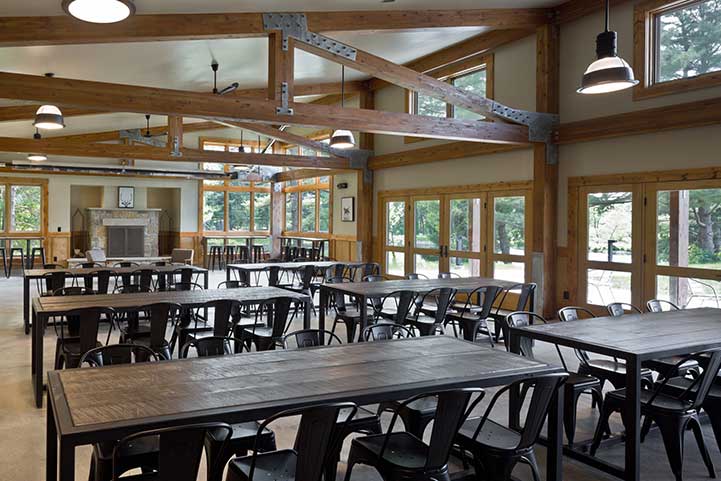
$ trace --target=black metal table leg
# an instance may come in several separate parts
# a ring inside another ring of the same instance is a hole
[[[563,415],[564,393],[564,387],[560,386],[557,390],[552,400],[548,418],[547,430],[548,434],[546,469],[546,480],[551,481],[561,481],[563,476],[562,464],[563,450]]]
[[[29,320],[30,314],[29,309],[30,311],[30,279],[24,275],[23,280],[23,311],[24,331],[26,335],[30,333],[30,325]]]
[[[51,394],[48,390],[47,401],[46,436],[46,481],[57,481],[57,443],[57,431],[55,423],[55,418],[53,406],[51,404]]]
[[[640,373],[641,363],[634,357],[626,360],[627,379],[626,384],[627,402],[625,407],[627,411],[627,421],[625,427],[626,436],[625,449],[625,479],[628,481],[638,481],[640,478],[640,420],[641,416],[640,403],[641,379]]]
[[[44,372],[43,361],[43,333],[44,320],[42,316],[38,316],[33,310],[32,318],[32,332],[31,353],[33,362],[31,368],[33,385],[36,407],[42,408],[43,383]]]

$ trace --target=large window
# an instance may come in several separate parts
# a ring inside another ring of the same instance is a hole
[[[47,230],[47,220],[44,214],[44,206],[47,201],[47,181],[42,180],[28,179],[2,178],[0,182],[0,232],[10,237],[15,235],[41,234]],[[25,241],[12,241],[12,247],[26,247]],[[39,241],[32,241],[31,247],[39,246]]]
[[[487,98],[493,98],[493,55],[489,55],[479,59],[473,59],[459,62],[428,73],[438,79],[449,83],[461,89],[466,90]],[[440,100],[426,95],[414,92],[409,92],[407,106],[407,112],[419,115],[467,119],[483,118],[478,114],[455,107]]]
[[[270,196],[270,185],[266,182],[252,182],[234,179],[223,180],[205,180],[201,182],[203,204],[202,209],[202,229],[207,232],[242,233],[254,233],[267,234],[270,230],[271,219]],[[201,138],[201,147],[205,150],[236,153],[242,148],[247,151],[259,149],[259,144],[248,143],[224,142],[220,139],[206,140]],[[203,163],[203,170],[218,172],[231,172],[234,166],[229,164],[219,163]]]
[[[635,67],[642,81],[636,90],[636,97],[641,98],[705,87],[721,83],[721,33],[721,0],[696,0],[678,1],[660,0],[656,2],[639,4],[636,9],[636,22],[638,27],[635,34],[636,50]]]
[[[285,221],[284,232],[290,234],[329,234],[331,230],[332,218],[331,214],[332,210],[331,181],[330,176],[323,176],[287,181],[284,186],[285,196]],[[321,154],[305,147],[289,146],[285,150],[285,154],[298,155],[314,155],[321,156]],[[328,142],[328,139],[317,139],[323,142]]]

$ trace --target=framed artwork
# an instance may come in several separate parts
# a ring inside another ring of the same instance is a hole
[[[355,207],[354,203],[355,199],[354,197],[343,197],[341,200],[341,221],[346,222],[353,222],[355,219]]]
[[[118,188],[118,207],[130,209],[134,208],[134,187],[122,186]]]

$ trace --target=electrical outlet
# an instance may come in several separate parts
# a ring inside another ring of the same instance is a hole
[[[569,291],[563,291],[563,299],[565,300],[569,300],[570,296],[570,295]]]

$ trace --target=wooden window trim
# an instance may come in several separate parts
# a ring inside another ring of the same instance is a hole
[[[634,37],[633,64],[634,72],[640,83],[633,88],[633,97],[634,101],[674,94],[721,85],[721,71],[711,72],[693,77],[657,83],[654,82],[656,42],[654,24],[655,17],[661,13],[698,2],[699,0],[649,0],[634,6]]]
[[[5,186],[4,199],[5,203],[4,210],[4,225],[0,232],[7,237],[20,237],[36,235],[44,237],[47,235],[48,227],[48,180],[44,179],[4,177],[0,177],[0,184]],[[11,203],[10,199],[12,186],[39,186],[41,190],[40,223],[40,229],[37,231],[15,231],[11,230]]]
[[[271,193],[271,187],[261,187],[257,186],[260,182],[250,182],[250,186],[234,186],[230,184],[231,180],[225,179],[222,185],[206,185],[203,180],[199,180],[198,230],[203,234],[244,235],[270,235],[270,230],[255,230],[255,193]],[[210,231],[205,229],[205,224],[203,219],[204,197],[205,192],[210,192],[212,191],[224,193],[224,222],[222,231]],[[229,194],[234,192],[248,192],[250,195],[250,209],[249,230],[230,230],[229,201]],[[231,146],[241,146],[240,141],[235,139],[226,139],[207,137],[199,137],[199,147],[202,151],[206,144],[224,145],[226,150]],[[256,141],[244,141],[242,145],[257,148],[260,144]],[[224,172],[230,172],[233,166],[229,164],[224,164]],[[272,204],[271,206],[269,226],[272,226],[273,220]],[[202,170],[202,162],[200,167]]]
[[[439,80],[448,81],[473,73],[479,70],[486,70],[486,97],[493,100],[495,91],[494,86],[494,54],[484,54],[482,55],[475,55],[468,58],[440,68],[427,73],[427,74]],[[404,89],[404,111],[410,114],[414,114],[416,93],[412,91]],[[404,137],[404,143],[407,144],[429,140],[431,139],[420,137]],[[446,118],[453,118],[453,105],[446,103]]]

